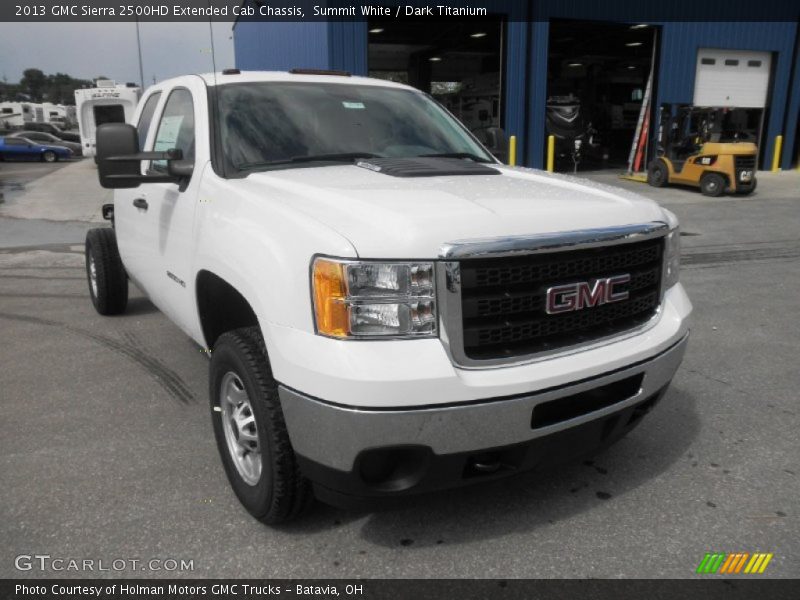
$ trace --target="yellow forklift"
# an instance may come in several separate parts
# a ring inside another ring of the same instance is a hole
[[[756,169],[758,149],[755,140],[755,131],[749,130],[742,121],[744,110],[729,108],[682,106],[673,115],[670,105],[662,105],[657,138],[657,157],[648,167],[647,181],[651,186],[662,187],[672,183],[699,187],[703,194],[716,197],[728,191],[740,194],[751,194],[756,188]]]

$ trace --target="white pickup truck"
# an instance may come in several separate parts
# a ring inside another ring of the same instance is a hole
[[[148,88],[131,124],[107,124],[97,131],[100,184],[116,189],[113,204],[103,208],[113,227],[90,230],[86,242],[86,266],[92,301],[101,315],[125,312],[129,279],[210,355],[210,414],[224,468],[237,497],[253,516],[271,524],[299,516],[314,497],[339,506],[373,502],[496,478],[595,451],[626,434],[663,396],[685,353],[692,306],[679,281],[679,234],[676,216],[638,195],[565,177],[499,164],[463,126],[429,96],[407,86],[335,72],[226,72],[178,77]]]

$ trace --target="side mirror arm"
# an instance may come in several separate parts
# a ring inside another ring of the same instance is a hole
[[[179,149],[172,149],[162,152],[140,152],[132,155],[114,156],[105,158],[102,160],[117,162],[137,162],[145,160],[165,160],[169,161],[182,159],[182,151]]]

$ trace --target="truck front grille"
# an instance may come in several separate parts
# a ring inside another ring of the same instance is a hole
[[[460,264],[462,321],[464,354],[472,360],[511,358],[582,344],[630,330],[647,322],[657,312],[661,295],[663,237],[644,241],[587,249],[509,257],[461,260]],[[615,288],[619,292],[628,292],[628,298],[622,301],[587,307],[575,311],[553,314],[546,313],[546,294],[550,287],[629,274],[630,281]]]

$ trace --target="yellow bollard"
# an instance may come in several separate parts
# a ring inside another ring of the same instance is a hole
[[[774,152],[772,166],[772,172],[778,172],[780,169],[780,160],[782,145],[782,135],[778,135],[775,139]]]
[[[509,137],[508,160],[508,166],[516,166],[516,153],[517,141],[516,136],[513,135]]]
[[[552,135],[548,136],[547,151],[547,172],[554,172],[554,164],[555,142],[555,137]]]

